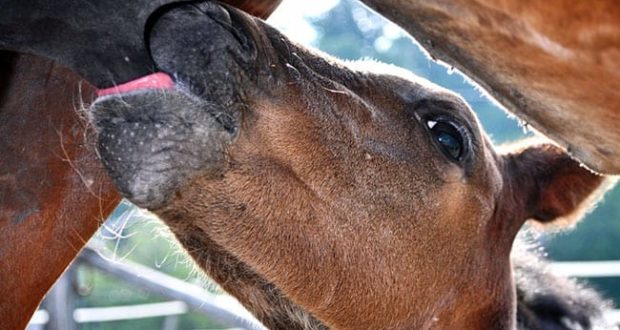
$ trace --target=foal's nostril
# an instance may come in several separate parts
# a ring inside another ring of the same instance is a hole
[[[229,11],[223,6],[215,5],[212,3],[208,3],[209,7],[209,11],[204,11],[206,15],[226,29],[237,41],[244,51],[244,52],[254,54],[254,45],[251,39],[246,34],[247,32],[243,30],[242,25],[237,16],[233,17]]]
[[[149,42],[151,54],[158,69],[174,76],[177,86],[204,100],[223,105],[230,108],[231,104],[240,102],[241,97],[249,92],[241,89],[255,88],[246,82],[259,76],[256,71],[260,68],[257,60],[257,46],[252,36],[252,26],[247,18],[233,9],[227,9],[217,4],[208,2],[192,5],[180,5],[162,14],[154,23],[150,31]],[[225,117],[220,123],[232,134],[236,128],[229,124]]]
[[[230,25],[232,24],[232,20],[229,12],[224,7],[213,2],[209,1],[210,2],[202,2],[195,5],[195,7],[208,16],[212,19],[216,21],[221,24]]]

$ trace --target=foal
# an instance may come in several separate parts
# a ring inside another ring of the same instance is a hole
[[[149,31],[150,50],[159,70],[173,77],[174,86],[163,89],[140,89],[101,97],[93,104],[91,118],[98,131],[98,147],[104,164],[122,194],[136,204],[157,213],[167,224],[200,266],[270,328],[397,329],[511,329],[517,327],[517,302],[510,253],[517,232],[528,218],[544,223],[575,221],[597,196],[604,179],[582,167],[560,149],[550,144],[524,145],[502,153],[495,151],[468,105],[455,94],[398,69],[374,63],[344,63],[292,43],[265,23],[235,10],[212,3],[179,5],[160,15]],[[596,298],[582,307],[597,316]],[[535,327],[538,318],[526,316],[519,319]],[[586,327],[592,323],[586,316],[575,321]]]

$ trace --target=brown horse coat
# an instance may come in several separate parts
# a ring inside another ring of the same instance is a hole
[[[140,90],[102,97],[94,103],[90,116],[98,132],[98,146],[103,162],[122,195],[161,216],[202,268],[269,326],[275,328],[331,327],[337,329],[510,329],[516,325],[516,297],[509,255],[516,232],[528,218],[543,222],[575,220],[597,195],[604,178],[590,172],[554,145],[523,145],[498,153],[489,142],[468,105],[457,95],[395,68],[371,63],[345,64],[292,43],[264,23],[232,9],[212,4],[178,7],[162,15],[149,36],[152,55],[159,69],[175,78],[174,90]]]
[[[121,198],[111,184],[94,152],[92,140],[86,129],[88,125],[80,112],[80,102],[91,103],[94,92],[93,87],[73,72],[48,59],[1,51],[0,56],[0,295],[0,319],[3,329],[23,329],[45,294],[83,247]],[[9,20],[0,21],[0,48],[7,45],[6,32],[13,32],[17,29],[31,30],[38,42],[45,43],[41,30],[45,30],[39,21],[28,27],[23,17],[18,17],[16,26],[7,25]],[[231,0],[226,2],[260,16],[267,17],[280,1],[257,1]],[[66,10],[61,1],[44,4],[46,9]],[[15,9],[3,5],[2,15],[17,15]],[[22,51],[33,50],[32,45],[19,44]],[[62,31],[49,28],[46,33],[61,31],[59,38],[64,41]],[[90,17],[87,19],[105,21],[107,17]],[[11,1],[0,1],[5,5]],[[55,22],[56,26],[64,22]]]

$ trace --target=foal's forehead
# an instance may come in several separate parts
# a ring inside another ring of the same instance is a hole
[[[406,108],[413,109],[417,107],[432,106],[455,115],[465,120],[473,127],[479,126],[477,118],[472,109],[462,97],[452,91],[442,87],[414,74],[410,71],[393,65],[372,61],[357,61],[349,64],[353,69],[375,81],[374,84],[392,92],[399,102],[403,103]]]
[[[480,125],[474,112],[464,99],[459,95],[452,91],[442,87],[414,74],[407,70],[390,65],[385,64],[373,63],[373,65],[364,66],[369,69],[364,74],[369,74],[375,81],[375,85],[379,86],[389,93],[392,93],[395,100],[403,105],[406,110],[412,112],[432,110],[450,114],[460,119],[468,124],[476,135],[481,134],[480,129]]]

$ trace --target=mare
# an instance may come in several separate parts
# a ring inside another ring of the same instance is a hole
[[[87,122],[79,110],[83,103],[91,102],[95,95],[95,89],[74,72],[48,59],[7,51],[0,51],[0,160],[0,259],[0,318],[3,329],[19,329],[24,328],[44,296],[122,198],[111,184],[96,155]],[[267,18],[280,1],[257,1],[230,0],[226,2],[258,16]]]
[[[361,0],[366,4],[408,31],[430,55],[461,71],[480,86],[507,109],[533,128],[549,137],[591,169],[606,174],[620,174],[620,111],[620,6],[620,1],[610,0],[573,2],[569,0],[545,1],[503,0],[448,0],[444,1],[422,0]]]

